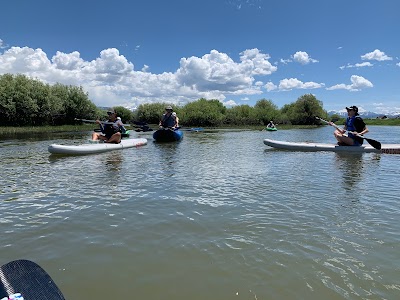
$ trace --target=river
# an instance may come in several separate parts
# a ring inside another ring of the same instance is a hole
[[[151,132],[133,134],[148,139],[148,144],[141,147],[87,156],[59,157],[50,155],[46,150],[50,143],[80,143],[89,138],[90,133],[61,133],[43,137],[8,138],[0,140],[0,251],[1,265],[16,259],[29,259],[41,265],[52,277],[67,299],[219,299],[400,299],[400,247],[400,155],[367,153],[363,154],[343,154],[323,152],[292,152],[275,150],[262,144],[264,138],[293,141],[334,142],[332,127],[313,129],[279,130],[275,132],[243,130],[207,130],[203,132],[185,132],[182,142],[162,144],[153,141]],[[368,137],[387,143],[400,143],[400,127],[370,126]]]

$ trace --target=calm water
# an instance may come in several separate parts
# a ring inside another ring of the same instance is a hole
[[[151,133],[134,134],[149,139],[148,145],[138,148],[80,157],[53,157],[46,151],[50,143],[79,143],[88,138],[90,133],[56,135],[42,139],[3,139],[0,143],[0,265],[21,257],[37,262],[50,274],[68,299],[339,299],[400,299],[400,247],[400,155],[315,153],[277,151],[263,145],[264,137],[292,141],[333,141],[332,127],[305,130],[251,131],[219,130],[195,133],[187,132],[180,143],[158,144],[153,142]],[[400,127],[371,127],[369,137],[388,143],[400,143]]]

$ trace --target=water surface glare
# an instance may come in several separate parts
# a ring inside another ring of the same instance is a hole
[[[306,130],[279,130],[275,132],[240,130],[211,130],[203,132],[187,132],[180,143],[161,144],[153,142],[151,132],[134,134],[148,139],[148,146],[88,156],[58,157],[49,155],[47,148],[50,143],[78,143],[86,140],[90,133],[56,135],[50,139],[1,139],[0,144],[0,229],[0,265],[15,259],[30,259],[42,266],[54,279],[67,299],[364,299],[400,299],[400,200],[400,155],[278,151],[263,145],[263,138],[293,141],[333,142],[332,129],[326,127]],[[385,143],[400,143],[400,127],[370,126],[370,137]]]

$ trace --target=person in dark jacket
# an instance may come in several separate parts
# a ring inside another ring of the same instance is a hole
[[[166,128],[175,129],[177,126],[178,128],[178,118],[176,114],[176,113],[173,112],[173,108],[171,106],[167,106],[165,109],[166,112],[163,115],[159,123],[159,126],[162,128]]]
[[[122,134],[120,134],[126,132],[126,130],[121,120],[117,118],[117,115],[115,111],[111,110],[107,112],[109,118],[107,122],[103,122],[99,120],[96,120],[96,123],[100,125],[101,133],[99,133],[93,132],[92,136],[92,140],[94,141],[98,140],[102,140],[107,143],[115,143],[117,144],[121,142]]]
[[[359,146],[363,144],[363,139],[358,135],[363,135],[369,132],[369,131],[365,123],[358,113],[358,106],[351,106],[346,108],[348,115],[343,129],[339,129],[335,130],[334,135],[338,142],[338,145],[345,146]],[[329,122],[330,126],[335,126],[334,122]],[[346,136],[346,131],[348,132]]]

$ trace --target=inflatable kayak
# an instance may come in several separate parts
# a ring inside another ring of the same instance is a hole
[[[153,137],[155,141],[160,142],[172,142],[181,140],[183,137],[183,131],[182,131],[179,129],[173,129],[163,128],[154,132]]]
[[[376,149],[370,145],[354,146],[340,146],[336,144],[320,143],[296,142],[292,142],[280,141],[268,139],[264,139],[264,144],[271,147],[278,149],[288,150],[295,151],[322,151],[341,152],[364,153],[381,153],[396,154],[400,154],[400,144],[382,144],[381,149]]]
[[[277,131],[277,128],[275,127],[266,127],[265,130],[268,131]]]
[[[100,153],[114,150],[118,150],[146,145],[148,140],[144,138],[138,138],[136,139],[123,139],[119,144],[107,143],[99,142],[99,143],[75,145],[67,145],[53,144],[48,147],[48,151],[53,154],[70,155],[82,155]]]

